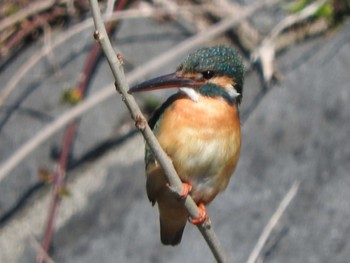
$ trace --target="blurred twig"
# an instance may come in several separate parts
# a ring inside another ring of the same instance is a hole
[[[6,60],[6,58],[11,56],[18,48],[25,44],[25,39],[33,35],[39,31],[39,29],[59,17],[62,17],[66,12],[64,9],[56,7],[50,12],[37,15],[33,19],[24,21],[19,29],[14,31],[13,33],[9,34],[7,39],[5,38],[1,41],[0,46],[0,57],[2,60]]]
[[[176,8],[162,7],[143,8],[139,9],[131,9],[123,11],[115,12],[108,18],[104,17],[103,18],[104,21],[117,20],[135,18],[153,17],[157,16],[168,15],[176,15],[181,14],[185,12],[190,12],[195,14],[199,14],[204,12],[210,9],[213,6],[210,4],[204,4],[202,5],[189,5],[177,6]]]
[[[52,47],[52,39],[51,28],[49,24],[45,22],[43,25],[44,33],[44,49],[48,49],[47,54],[47,58],[53,69],[56,76],[60,76],[61,74],[61,69],[55,58],[55,57],[52,51],[53,51]]]
[[[42,11],[47,9],[57,4],[63,4],[67,3],[72,0],[44,0],[39,2],[35,2],[24,8],[12,15],[7,17],[1,21],[0,26],[0,31],[1,31],[17,23],[18,23],[28,17],[41,12]]]
[[[299,12],[288,16],[275,26],[271,32],[265,39],[265,40],[274,41],[279,34],[287,28],[314,15],[318,11],[321,6],[325,4],[328,0],[319,0],[317,1],[312,3],[303,9]]]
[[[52,52],[52,50],[61,44],[66,42],[70,38],[75,35],[87,28],[91,27],[93,24],[92,18],[83,22],[73,27],[69,30],[60,36],[59,38],[52,42],[50,46],[46,46],[41,50],[37,52],[27,60],[27,62],[22,65],[14,75],[7,83],[0,93],[0,107],[6,101],[7,97],[11,94],[18,84],[23,78],[39,61]]]
[[[30,241],[32,245],[38,252],[38,253],[42,253],[44,258],[47,263],[55,263],[51,257],[46,253],[34,236],[34,235],[31,234],[30,237]]]
[[[280,22],[273,28],[268,36],[266,36],[260,45],[251,55],[251,61],[257,64],[260,68],[264,84],[268,86],[273,78],[279,78],[279,75],[274,65],[275,59],[276,50],[275,43],[278,36],[286,29],[297,23],[298,23],[314,15],[319,9],[328,0],[319,0],[309,5],[303,9],[299,12],[288,16]]]
[[[247,20],[243,20],[231,30],[232,34],[236,36],[237,40],[245,52],[250,52],[254,50],[258,45],[260,41],[261,37],[258,31],[252,24],[252,23]],[[219,0],[215,2],[217,3],[216,8],[210,10],[210,14],[216,18],[220,19],[230,14],[234,13],[238,14],[245,8],[238,4],[238,3],[227,0]],[[200,0],[203,1],[205,0]]]
[[[291,187],[279,205],[277,209],[270,219],[268,223],[263,230],[258,240],[256,245],[250,255],[247,261],[247,263],[255,263],[257,260],[259,256],[271,233],[276,226],[286,209],[295,196],[299,188],[300,183],[299,182],[295,182]]]

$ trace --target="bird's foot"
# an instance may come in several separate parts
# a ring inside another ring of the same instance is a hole
[[[179,194],[180,199],[184,200],[192,189],[192,186],[190,184],[183,182],[182,185],[182,189],[180,195]]]
[[[177,191],[172,187],[168,184],[167,183],[167,187],[171,190],[170,191],[177,195],[177,198],[180,200],[185,200],[189,193],[192,189],[192,186],[190,184],[183,182],[182,184],[182,188],[180,193]]]
[[[202,203],[201,203],[198,205],[199,215],[197,218],[191,218],[190,216],[189,220],[191,223],[196,225],[201,224],[207,221],[208,219],[207,212],[204,204]]]

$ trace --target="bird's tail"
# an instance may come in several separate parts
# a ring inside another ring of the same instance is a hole
[[[159,200],[158,203],[160,215],[160,230],[161,242],[165,245],[178,245],[181,241],[184,229],[188,218],[188,214],[181,204],[172,197],[172,200],[167,199]]]
[[[170,245],[174,246],[179,244],[181,241],[183,233],[187,221],[187,217],[183,220],[181,220],[175,219],[171,221],[167,220],[162,220],[161,216],[160,218],[160,228],[161,242],[165,245]]]

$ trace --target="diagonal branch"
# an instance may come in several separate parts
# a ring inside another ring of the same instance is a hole
[[[267,241],[271,233],[279,221],[286,209],[290,203],[294,198],[299,188],[300,184],[300,182],[294,182],[293,184],[283,199],[275,212],[270,219],[268,223],[263,230],[258,240],[256,245],[250,255],[247,261],[247,263],[255,263],[257,260],[260,253]]]
[[[90,0],[91,7],[96,29],[94,35],[95,39],[99,42],[105,54],[116,82],[115,82],[117,89],[120,93],[134,120],[137,128],[139,129],[164,171],[171,188],[175,190],[180,196],[182,191],[183,186],[181,181],[177,174],[175,169],[172,163],[163,150],[144,117],[134,98],[127,92],[129,89],[128,84],[123,71],[122,61],[120,58],[120,54],[116,55],[110,42],[99,10],[98,4],[96,0]],[[215,233],[210,226],[209,221],[197,225],[200,231],[207,242],[214,256],[218,262],[226,262],[227,260],[223,250],[217,238]],[[197,205],[191,197],[187,196],[184,202],[184,206],[192,218],[198,218],[200,215]]]
[[[36,239],[32,233],[30,236],[30,242],[33,247],[38,251],[41,253],[42,253],[46,263],[55,263],[51,257],[46,253],[40,244]]]
[[[278,74],[274,66],[276,49],[275,46],[276,38],[286,29],[297,23],[298,23],[314,15],[321,6],[325,4],[327,0],[319,0],[311,4],[310,4],[298,13],[287,16],[274,27],[268,36],[266,36],[259,46],[251,55],[251,61],[258,64],[260,68],[263,80],[265,85],[269,85],[271,81],[274,77],[278,78]]]
[[[275,26],[275,27],[271,32],[267,38],[268,40],[269,38],[272,42],[282,31],[291,26],[312,16],[328,1],[326,0],[319,0],[307,6],[299,12],[288,16]]]
[[[56,39],[49,47],[43,48],[28,59],[27,62],[23,64],[0,92],[0,106],[2,106],[8,97],[16,87],[17,85],[30,70],[43,58],[51,53],[53,48],[55,48],[65,42],[70,38],[83,30],[92,26],[92,21],[89,19],[73,27],[69,30]]]
[[[24,8],[12,15],[7,17],[1,21],[0,26],[0,31],[1,31],[17,23],[30,16],[34,15],[43,11],[55,5],[55,4],[59,4],[68,3],[68,1],[66,0],[58,0],[60,1],[54,0],[44,0],[39,2],[35,2]]]

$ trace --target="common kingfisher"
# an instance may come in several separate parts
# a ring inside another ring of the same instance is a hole
[[[222,46],[202,48],[189,55],[177,68],[176,72],[147,81],[131,88],[129,92],[135,92],[169,88],[179,88],[179,92],[168,98],[166,102],[156,109],[149,121],[150,126],[163,149],[172,161],[174,166],[187,191],[199,207],[201,214],[200,218],[192,219],[192,223],[201,223],[207,219],[205,205],[210,203],[220,191],[225,189],[236,166],[239,157],[241,141],[240,123],[238,106],[241,102],[244,76],[244,68],[241,57],[235,50]],[[146,169],[146,186],[148,198],[153,204],[158,203],[160,219],[160,234],[162,243],[166,245],[179,245],[189,214],[175,197],[170,189],[161,167],[154,156],[150,148],[146,145],[145,157]]]

